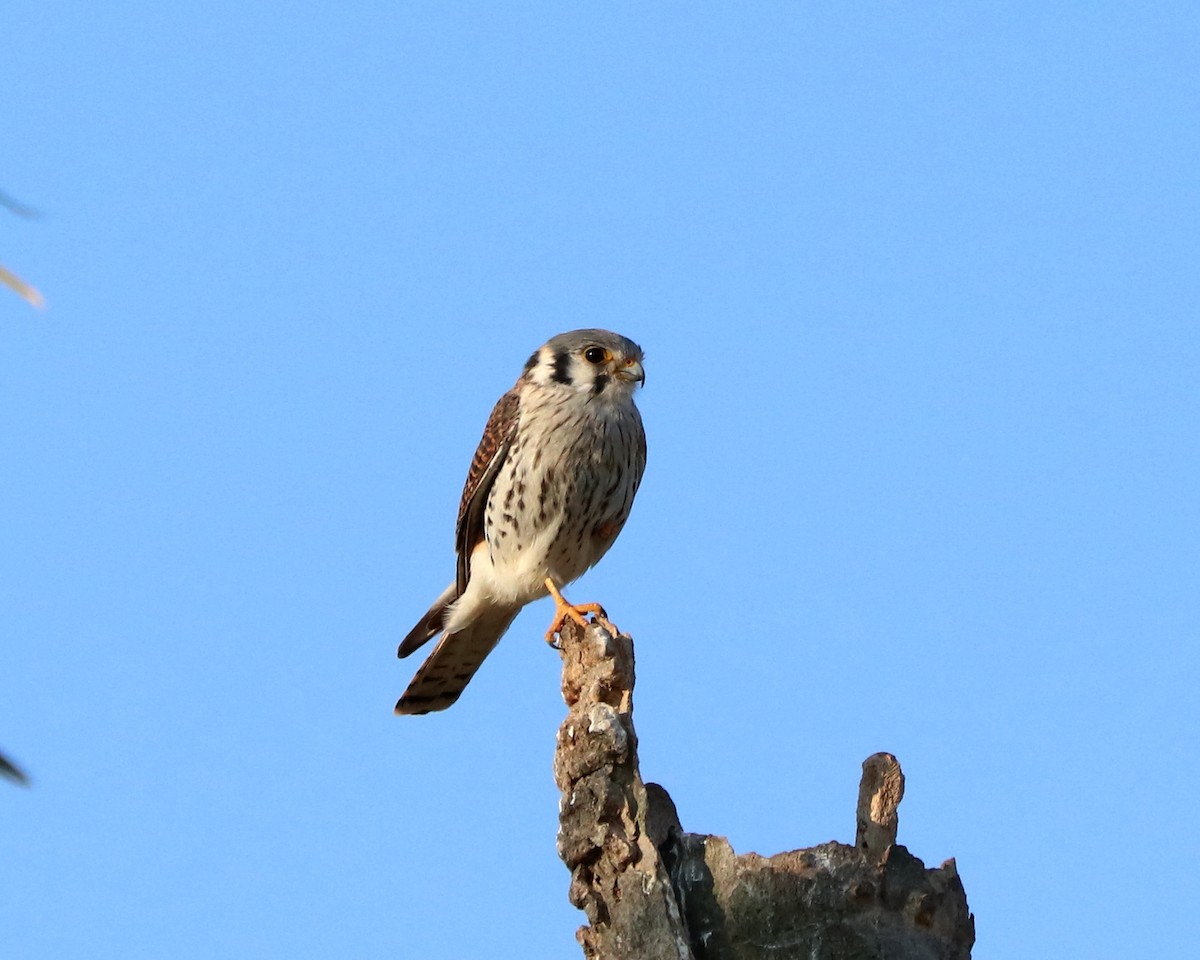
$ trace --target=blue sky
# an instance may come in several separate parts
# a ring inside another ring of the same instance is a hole
[[[541,641],[550,604],[530,607],[447,714],[398,719],[390,711],[416,664],[394,660],[394,647],[453,574],[453,523],[461,482],[488,411],[537,344],[566,328],[610,326],[646,348],[649,469],[630,523],[611,554],[567,595],[601,602],[637,642],[642,773],[670,790],[686,827],[764,854],[852,836],[860,761],[878,749],[896,753],[909,779],[899,835],[928,864],[956,856],[978,924],[977,958],[1183,956],[1191,941],[1162,904],[1195,902],[1200,835],[1186,803],[1197,790],[1200,442],[1200,16],[1192,4],[548,4],[14,3],[6,9],[1,189],[46,213],[38,222],[0,216],[0,261],[43,289],[47,311],[0,296],[0,673],[0,746],[32,773],[32,789],[0,786],[0,921],[7,956],[28,960],[475,956],[508,944],[528,958],[572,956],[578,915],[554,850],[557,804],[550,763],[562,707],[556,658]]]

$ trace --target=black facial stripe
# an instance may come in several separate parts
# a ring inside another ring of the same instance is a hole
[[[565,350],[561,350],[555,354],[553,362],[553,370],[551,375],[551,379],[556,382],[563,384],[570,384],[572,381],[569,373],[570,361],[570,353]]]
[[[600,394],[606,387],[609,381],[609,376],[605,374],[600,374],[595,378],[593,386],[593,394]]]
[[[540,351],[535,351],[528,359],[524,367],[524,372],[528,372],[535,367],[538,361]]]

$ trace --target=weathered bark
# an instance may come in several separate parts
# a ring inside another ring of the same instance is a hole
[[[758,960],[800,957],[811,960],[966,960],[974,941],[973,921],[953,859],[931,870],[896,842],[897,807],[903,794],[903,773],[891,754],[875,754],[865,762],[857,812],[856,845],[833,842],[767,857],[735,854],[725,838],[684,832],[667,791],[640,778],[632,713],[634,666],[632,639],[594,623],[585,630],[569,622],[562,633],[563,691],[569,712],[558,733],[554,775],[562,793],[558,850],[572,874],[568,898],[588,916],[576,934],[587,960]]]

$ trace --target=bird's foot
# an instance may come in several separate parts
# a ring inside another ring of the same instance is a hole
[[[590,624],[585,615],[591,614],[596,621],[615,634],[618,630],[608,619],[605,609],[598,603],[580,604],[571,604],[563,596],[551,579],[546,579],[546,585],[555,602],[555,615],[545,635],[546,642],[555,649],[561,649],[558,640],[562,629],[568,619],[585,628]]]

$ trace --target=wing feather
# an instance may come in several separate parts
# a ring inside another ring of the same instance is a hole
[[[484,526],[486,505],[489,493],[515,436],[519,417],[519,395],[514,388],[500,398],[492,411],[471,464],[462,494],[456,527],[457,577],[457,592],[460,597],[466,589],[470,574],[470,558],[474,547],[485,538]]]

